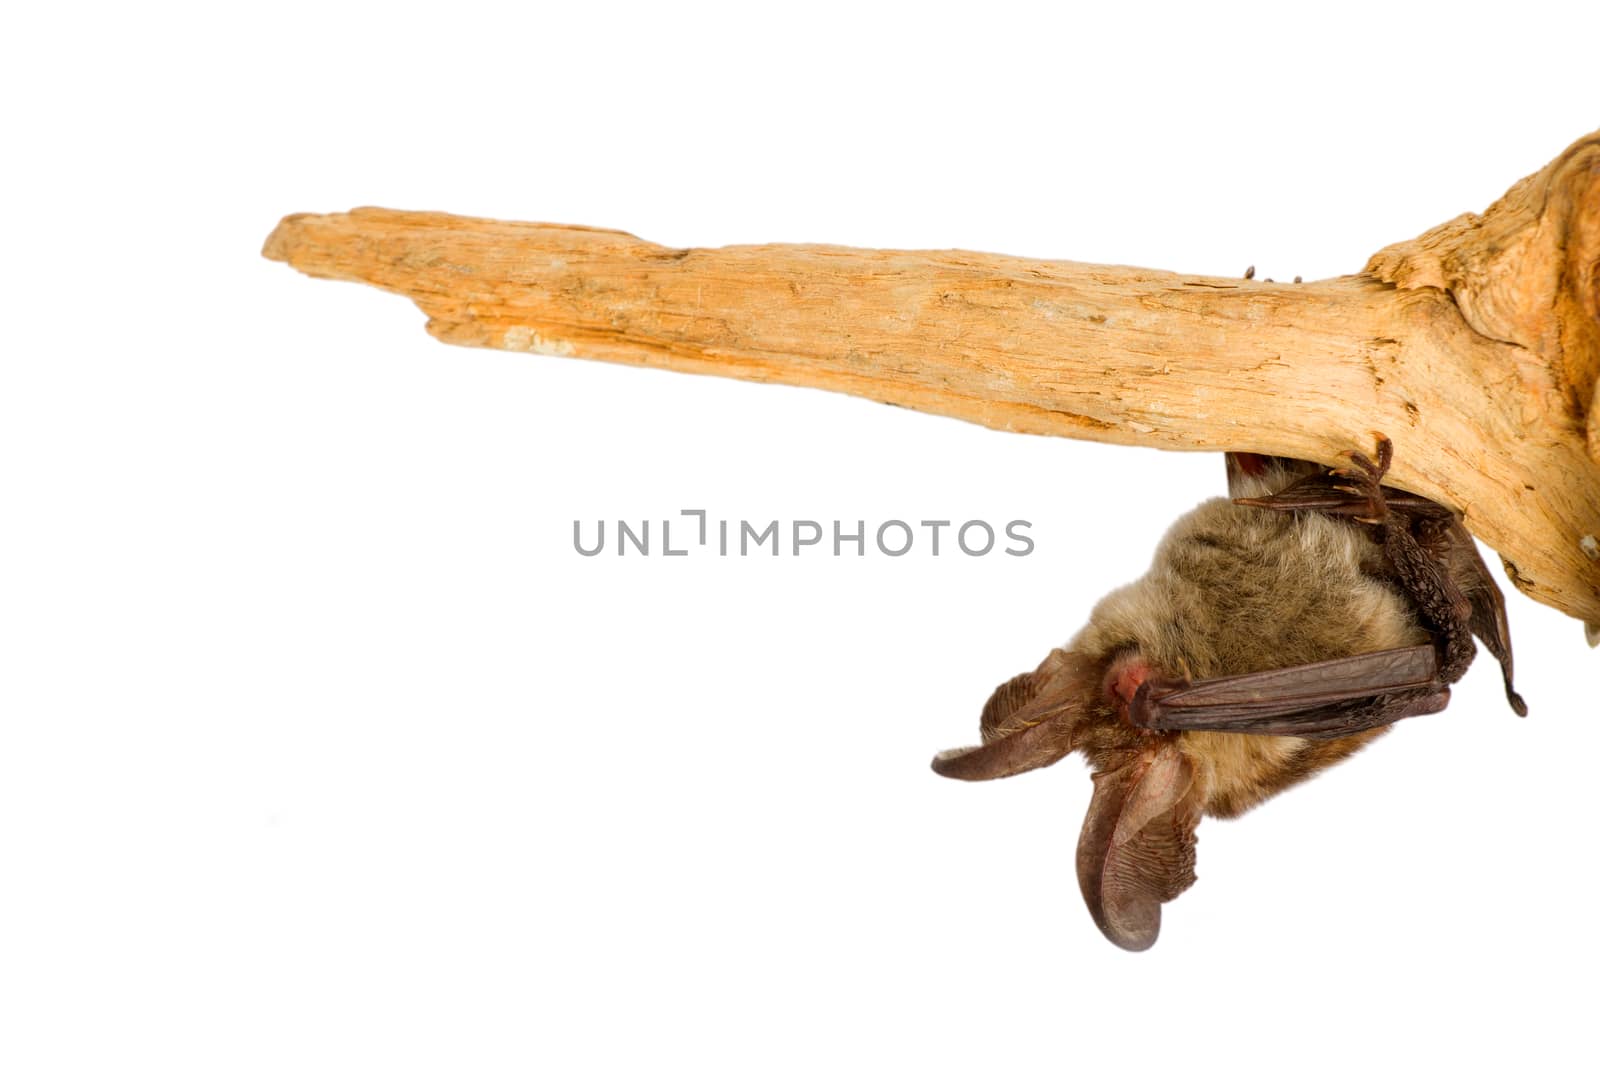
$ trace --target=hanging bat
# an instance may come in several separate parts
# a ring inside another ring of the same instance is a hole
[[[1195,830],[1202,815],[1232,817],[1356,752],[1399,719],[1440,712],[1474,656],[1474,634],[1500,662],[1508,701],[1520,716],[1527,708],[1512,686],[1512,656],[1503,598],[1460,520],[1445,507],[1381,484],[1393,447],[1379,434],[1376,459],[1349,452],[1341,468],[1245,453],[1227,454],[1231,500],[1214,498],[1178,520],[1160,544],[1148,574],[1102,599],[1081,631],[1036,668],[999,686],[981,712],[979,746],[941,752],[932,763],[940,775],[971,780],[1003,777],[1046,766],[1081,750],[1093,770],[1094,792],[1078,843],[1077,872],[1088,910],[1104,934],[1123,949],[1142,951],[1157,940],[1161,907],[1194,883]]]

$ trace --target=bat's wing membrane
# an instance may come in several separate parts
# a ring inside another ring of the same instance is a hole
[[[1470,534],[1460,523],[1456,522],[1450,529],[1451,571],[1463,573],[1467,579],[1464,591],[1472,610],[1470,626],[1473,633],[1497,660],[1501,667],[1507,700],[1519,717],[1527,714],[1527,703],[1513,689],[1513,658],[1504,597],[1490,573]]]

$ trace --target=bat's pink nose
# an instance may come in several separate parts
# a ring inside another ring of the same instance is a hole
[[[1119,656],[1108,669],[1105,682],[1105,690],[1109,699],[1124,711],[1142,684],[1149,678],[1151,672],[1149,664],[1136,652],[1130,651]]]

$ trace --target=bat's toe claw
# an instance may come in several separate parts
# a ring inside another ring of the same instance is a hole
[[[1375,453],[1373,465],[1376,473],[1379,478],[1386,474],[1391,464],[1394,452],[1394,447],[1390,437],[1378,431],[1374,431]]]

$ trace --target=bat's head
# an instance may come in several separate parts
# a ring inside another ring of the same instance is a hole
[[[1096,924],[1114,944],[1135,951],[1151,947],[1159,932],[1161,904],[1176,897],[1194,881],[1195,828],[1204,807],[1204,777],[1171,738],[1131,729],[1122,718],[1127,702],[1142,680],[1143,661],[1125,654],[1099,658],[1079,651],[1056,649],[1035,669],[1000,686],[985,705],[980,721],[981,745],[942,752],[933,761],[933,770],[948,777],[975,781],[1004,777],[1050,765],[1076,750],[1084,750],[1096,768],[1095,789],[1079,840],[1077,862],[1080,886]]]

